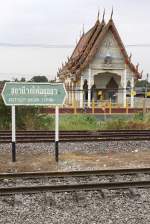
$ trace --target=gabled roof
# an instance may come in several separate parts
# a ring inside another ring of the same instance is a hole
[[[131,62],[130,58],[129,58],[125,48],[118,32],[112,19],[112,17],[107,24],[107,26],[104,21],[104,19],[100,24],[99,20],[97,20],[94,26],[85,34],[83,34],[73,52],[67,63],[59,70],[58,75],[61,79],[64,79],[67,74],[72,74],[77,78],[79,78],[82,72],[89,64],[93,59],[99,48],[102,42],[109,30],[112,32],[124,57],[125,62],[133,72],[137,78],[141,78],[141,75],[138,70],[138,66],[134,66]]]

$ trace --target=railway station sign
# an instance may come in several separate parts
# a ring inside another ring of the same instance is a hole
[[[59,105],[63,105],[65,100],[66,95],[66,91],[65,87],[63,83],[42,83],[12,82],[6,82],[2,91],[2,97],[6,106],[11,106],[12,110],[11,116],[12,118],[12,162],[16,162],[16,117],[15,106],[19,106],[23,105],[26,106],[35,105],[39,106],[46,105],[51,105],[55,106],[55,159],[57,163],[58,161],[58,157],[59,153],[58,149],[59,137]]]
[[[29,83],[23,82],[25,83],[13,82],[6,82],[2,91],[2,97],[4,101],[5,105],[9,106],[26,105],[26,106],[33,105],[55,105],[53,106],[59,105],[63,105],[65,100],[66,95],[66,91],[63,83]]]

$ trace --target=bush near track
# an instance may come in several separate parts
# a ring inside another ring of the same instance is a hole
[[[91,115],[82,114],[72,115],[60,115],[60,130],[107,130],[114,129],[112,130],[129,129],[150,129],[150,114],[143,115],[142,113],[138,113],[140,114],[136,114],[133,118],[128,118],[114,119],[103,121],[98,121],[95,116]],[[55,116],[53,115],[49,115],[39,114],[39,109],[36,107],[16,107],[16,125],[18,130],[54,130],[55,126]],[[10,107],[6,107],[3,102],[1,96],[0,98],[0,129],[2,130],[6,130],[11,129],[11,109]]]

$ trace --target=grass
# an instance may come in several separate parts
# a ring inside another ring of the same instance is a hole
[[[61,116],[60,121],[60,130],[93,130],[97,129],[98,125],[97,127],[97,121],[95,117],[94,116],[84,115],[70,115],[64,116],[65,115]]]
[[[134,115],[134,117],[130,117],[126,118],[124,117],[112,119],[108,119],[105,121],[98,121],[94,115],[81,114],[71,115],[60,115],[60,130],[109,130],[114,129],[112,130],[129,129],[150,129],[150,113],[143,116],[142,112]],[[51,115],[39,114],[39,108],[35,107],[16,107],[16,126],[18,130],[54,130],[55,128],[55,116]],[[11,112],[10,107],[6,107],[0,96],[0,130],[4,130],[11,129]]]
[[[134,117],[130,118],[118,118],[111,120],[101,121],[97,120],[95,116],[91,115],[82,115],[79,114],[75,115],[60,115],[60,119],[59,126],[60,130],[90,130],[109,130],[114,129],[112,130],[131,129],[140,129],[138,130],[145,129],[150,129],[150,114],[146,114],[144,117],[142,114],[136,114]],[[53,115],[45,115],[41,114],[43,115],[38,115],[34,117],[34,121],[30,120],[30,116],[26,121],[26,128],[30,129],[49,130],[54,130],[55,128],[55,116]]]

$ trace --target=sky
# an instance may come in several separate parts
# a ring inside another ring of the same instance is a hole
[[[113,19],[123,42],[127,47],[128,54],[132,53],[132,59],[135,64],[140,63],[139,69],[144,71],[144,76],[148,73],[150,74],[150,65],[149,61],[150,49],[150,0],[64,0],[0,0],[0,80],[12,80],[15,78],[19,78],[24,77],[28,80],[35,75],[46,75],[50,80],[55,78],[58,69],[71,53],[82,31],[84,23],[85,32],[95,23],[98,10],[100,10],[100,20],[102,16],[104,7],[106,11],[105,20],[108,21],[110,17],[112,6],[114,7]],[[127,46],[129,45],[139,45],[137,46]]]

